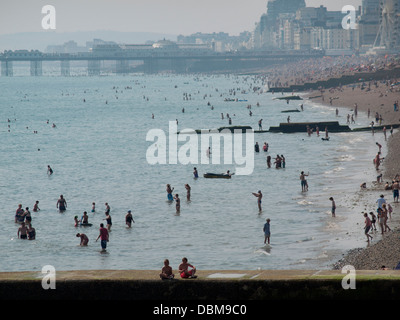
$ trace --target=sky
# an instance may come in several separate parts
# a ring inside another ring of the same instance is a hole
[[[0,35],[11,34],[23,32],[52,32],[42,28],[42,19],[47,15],[42,13],[42,7],[46,5],[53,5],[56,11],[56,32],[70,32],[104,30],[138,32],[153,32],[179,35],[180,34],[187,35],[198,32],[208,33],[217,32],[225,32],[231,35],[237,35],[243,31],[253,31],[255,24],[266,10],[267,0],[78,0],[0,0]],[[340,10],[345,5],[352,5],[357,8],[361,4],[361,0],[306,0],[306,5],[310,7],[326,6],[330,10]]]

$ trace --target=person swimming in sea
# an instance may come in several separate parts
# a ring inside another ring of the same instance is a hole
[[[168,184],[166,185],[167,197],[168,201],[173,201],[173,198],[172,193],[174,189],[173,187],[171,188],[170,184]]]
[[[81,218],[81,223],[83,224],[87,224],[89,223],[88,218],[89,218],[86,211],[85,212],[84,210],[83,215]]]
[[[187,201],[190,201],[191,192],[191,188],[189,184],[185,184],[185,187],[187,191]]]
[[[180,199],[178,193],[177,195],[176,193],[174,198],[176,203],[176,213],[180,213]]]
[[[132,210],[128,210],[127,215],[126,213],[125,220],[126,224],[130,229],[131,227],[132,222],[135,223],[135,222],[132,216],[131,211]]]
[[[57,207],[59,210],[59,212],[64,212],[66,210],[67,204],[66,200],[64,199],[63,195],[60,195],[60,197],[57,202]]]
[[[261,205],[262,201],[262,196],[263,196],[261,192],[261,190],[259,190],[258,193],[252,193],[256,198],[257,196],[257,202],[259,210],[260,211],[262,211]]]

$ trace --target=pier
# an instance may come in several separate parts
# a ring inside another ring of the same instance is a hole
[[[182,73],[213,72],[230,72],[236,70],[255,69],[264,67],[272,64],[292,61],[321,56],[320,52],[309,51],[299,52],[286,51],[282,52],[276,51],[254,51],[226,52],[222,53],[211,50],[205,50],[201,51],[180,49],[166,50],[157,47],[148,49],[125,50],[118,47],[113,50],[94,50],[90,52],[85,52],[72,54],[58,53],[44,53],[37,50],[17,50],[13,51],[7,50],[0,54],[1,70],[1,76],[14,76],[13,65],[19,62],[30,62],[30,75],[35,76],[43,76],[43,63],[56,61],[60,63],[60,75],[65,76],[70,75],[70,64],[74,61],[87,61],[87,75],[101,75],[103,61],[115,61],[115,74],[125,74],[133,72],[141,72],[151,74],[163,72]],[[135,68],[129,64],[136,60]]]

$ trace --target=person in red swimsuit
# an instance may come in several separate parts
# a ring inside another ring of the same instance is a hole
[[[180,274],[181,278],[195,278],[198,276],[195,276],[196,269],[193,265],[189,264],[187,259],[185,256],[182,260],[182,263],[180,264],[178,269]],[[189,267],[191,268],[189,271]]]

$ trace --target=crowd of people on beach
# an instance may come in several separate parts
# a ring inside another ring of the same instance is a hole
[[[377,231],[376,224],[377,222],[380,228],[381,234],[384,235],[384,233],[392,230],[387,223],[392,217],[393,208],[390,203],[386,201],[384,194],[381,194],[376,202],[377,205],[376,214],[372,211],[368,213],[366,212],[361,212],[365,218],[364,223],[364,233],[367,238],[367,243],[374,238],[370,234]],[[392,191],[393,195],[393,203],[399,203],[399,187],[400,189],[399,180],[400,176],[397,173],[390,183],[387,181],[384,185],[383,190],[388,191]],[[378,149],[377,153],[373,160],[374,167],[378,173],[376,184],[381,186],[383,174],[380,171],[380,166],[385,158],[381,156],[382,145],[380,143],[376,142]],[[361,189],[365,189],[368,187],[365,181],[360,186]]]
[[[304,60],[300,63],[296,62],[290,63],[269,69],[266,74],[268,81],[268,85],[271,89],[276,88],[289,87],[292,85],[302,85],[306,83],[327,80],[334,78],[338,78],[344,75],[352,75],[357,72],[375,72],[378,70],[395,67],[400,65],[399,58],[399,54],[395,55],[377,56],[337,56],[339,57],[326,56],[319,58],[308,59]]]

